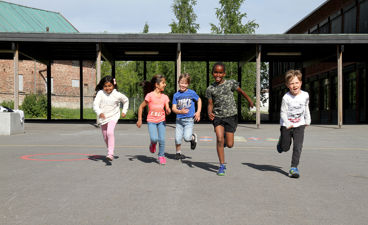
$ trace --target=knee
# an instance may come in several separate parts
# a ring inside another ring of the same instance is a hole
[[[165,138],[158,138],[158,140],[155,141],[157,142],[158,141],[160,144],[164,144],[165,142]]]
[[[226,147],[231,148],[234,146],[234,143],[229,143],[231,144],[227,144]]]
[[[106,135],[109,137],[113,137],[114,135],[114,131],[112,130],[107,130]]]
[[[189,136],[189,135],[185,136],[184,135],[184,139],[186,142],[190,142],[192,139],[192,135]]]

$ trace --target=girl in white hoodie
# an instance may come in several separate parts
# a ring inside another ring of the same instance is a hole
[[[120,117],[120,103],[123,103],[123,107],[121,115],[123,117],[125,117],[129,106],[129,99],[123,94],[117,91],[117,85],[115,79],[111,76],[105,76],[99,82],[95,89],[97,93],[93,103],[93,110],[97,115],[98,119],[98,123],[101,127],[104,140],[107,146],[108,153],[105,159],[112,161],[114,157],[114,149],[115,143],[114,130],[117,123]]]

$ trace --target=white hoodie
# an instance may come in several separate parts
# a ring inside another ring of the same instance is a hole
[[[98,91],[93,103],[93,109],[96,114],[97,114],[98,118],[98,124],[101,125],[105,124],[113,120],[118,121],[120,117],[120,102],[124,103],[123,104],[123,108],[122,113],[126,114],[129,107],[129,99],[123,94],[119,92],[115,89],[113,89],[113,91],[109,94],[102,90]],[[102,112],[105,116],[105,120],[99,117]]]

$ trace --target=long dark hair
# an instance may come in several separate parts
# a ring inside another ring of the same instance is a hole
[[[166,79],[163,75],[159,74],[157,74],[153,76],[150,82],[148,81],[143,81],[141,84],[141,85],[143,88],[144,97],[149,93],[153,91],[155,88],[155,84],[159,84],[163,79]]]
[[[103,77],[97,85],[95,89],[96,93],[100,90],[103,90],[103,87],[106,82],[110,82],[112,85],[113,83],[114,89],[117,89],[117,85],[115,79],[116,78],[112,78],[114,77],[108,75],[108,76]]]

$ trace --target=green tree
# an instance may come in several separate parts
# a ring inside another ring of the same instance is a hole
[[[217,26],[211,23],[211,32],[218,34],[251,34],[255,32],[255,30],[259,25],[253,21],[249,21],[243,24],[243,19],[247,18],[247,14],[240,12],[240,8],[244,1],[245,0],[219,0],[220,8],[216,8],[216,15],[219,21],[219,25]]]
[[[146,22],[144,26],[143,33],[148,33],[149,31],[149,26],[147,22]]]
[[[197,17],[195,13],[194,14],[193,6],[196,5],[196,0],[174,0],[174,3],[172,7],[175,16],[177,20],[177,22],[173,21],[170,25],[172,34],[173,33],[196,33],[199,28],[199,24],[195,23]]]

